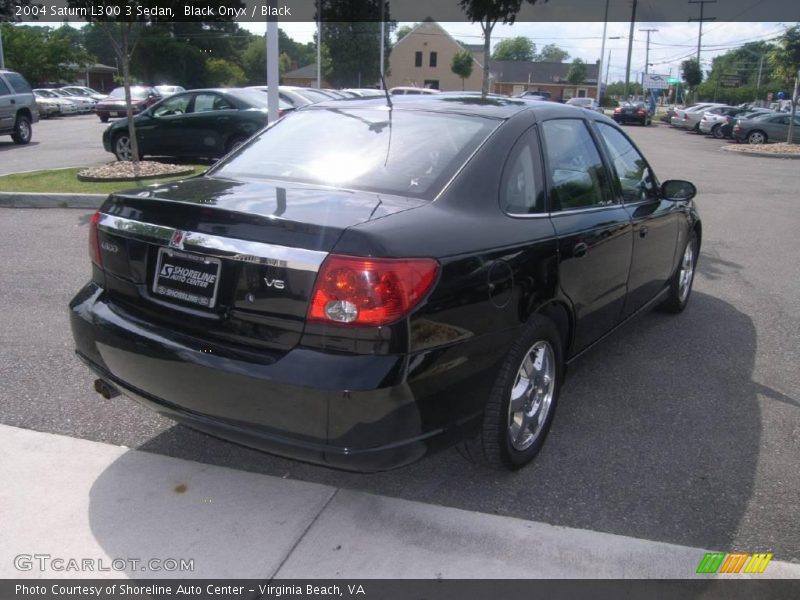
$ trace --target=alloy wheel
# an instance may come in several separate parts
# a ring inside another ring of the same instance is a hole
[[[518,370],[510,395],[508,415],[508,434],[512,447],[518,451],[524,451],[531,447],[542,432],[553,403],[555,380],[555,355],[552,347],[548,341],[538,341],[527,352]]]
[[[689,294],[692,284],[695,266],[694,253],[694,243],[690,240],[686,247],[682,260],[679,277],[679,298],[681,303],[685,302]]]
[[[128,161],[132,160],[133,155],[130,138],[126,135],[121,135],[116,139],[115,146],[115,154],[120,161]]]

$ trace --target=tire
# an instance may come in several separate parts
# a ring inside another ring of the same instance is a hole
[[[767,135],[763,132],[759,130],[756,130],[749,133],[747,137],[747,142],[750,144],[762,144],[767,143]]]
[[[31,121],[26,115],[18,115],[14,126],[14,130],[11,136],[15,144],[22,145],[27,144],[31,141],[32,133]]]
[[[516,470],[526,465],[539,453],[549,431],[555,412],[564,371],[562,341],[556,326],[549,319],[535,314],[525,326],[521,334],[507,354],[499,370],[485,407],[482,425],[478,437],[463,445],[463,454],[472,461],[500,470]],[[518,411],[513,411],[512,397],[516,399]]]
[[[248,138],[244,136],[233,136],[228,142],[226,146],[226,154],[231,152],[246,141]]]
[[[721,124],[717,124],[712,127],[710,133],[715,139],[723,139],[724,137]]]
[[[102,123],[107,123],[109,120],[109,115],[107,114],[98,114],[99,118]]]
[[[118,161],[129,161],[133,159],[133,154],[132,149],[130,146],[130,138],[128,133],[124,132],[116,135],[113,140],[112,147],[114,153]]]
[[[699,253],[698,240],[696,232],[692,231],[683,252],[681,261],[670,281],[668,297],[659,307],[661,311],[672,313],[681,313],[687,305],[690,297]]]

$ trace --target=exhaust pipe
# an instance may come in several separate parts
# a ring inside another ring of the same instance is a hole
[[[96,379],[94,382],[94,390],[101,395],[104,399],[108,400],[120,395],[119,391],[113,386],[105,381],[101,379]]]

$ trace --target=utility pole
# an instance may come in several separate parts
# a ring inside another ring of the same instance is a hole
[[[609,0],[606,0],[605,7],[604,20],[603,37],[600,56],[600,62],[598,65],[596,100],[599,104],[601,100],[601,87],[602,63],[605,53],[605,47],[607,30],[608,18]]]
[[[645,65],[642,83],[643,89],[643,94],[645,94],[644,86],[649,70],[649,56],[650,34],[659,30],[651,27],[647,29],[640,29],[639,32],[645,32],[647,37],[646,40],[646,56]],[[652,96],[652,90],[648,90]]]
[[[321,0],[317,0],[317,36],[316,59],[316,85],[317,89],[321,88],[321,48],[322,26]]]
[[[757,84],[756,97],[757,102],[760,98],[760,89],[762,74],[763,63],[765,55],[763,53],[760,58],[759,65]]]
[[[634,32],[636,16],[637,0],[633,0],[628,46],[624,92],[623,100],[627,100],[629,93],[629,84],[631,60],[633,39],[634,39]]]
[[[644,73],[647,75],[649,71],[648,69],[649,65],[649,54],[650,36],[651,32],[657,32],[660,30],[653,28],[648,29],[640,29],[639,32],[645,32],[647,36],[646,41],[646,57]]]
[[[5,68],[4,55],[3,49],[2,32],[2,27],[0,27],[0,69]]]
[[[383,81],[384,83],[384,63],[385,59],[384,56],[385,48],[384,50],[385,30],[385,17],[384,13],[385,5],[384,0],[380,0],[380,39],[379,43],[380,53],[380,72],[381,88],[384,88]]]
[[[704,18],[704,4],[712,4],[717,2],[717,0],[688,0],[689,4],[700,4],[700,19],[692,18],[689,19],[690,22],[699,22],[699,29],[697,51],[696,59],[699,67],[700,61],[702,33],[703,22],[716,20],[716,17]]]
[[[787,143],[792,145],[794,136],[795,124],[795,120],[797,112],[798,94],[798,87],[800,80],[800,69],[798,69],[797,75],[795,80],[792,101],[792,107],[789,124],[789,128],[787,136]]]

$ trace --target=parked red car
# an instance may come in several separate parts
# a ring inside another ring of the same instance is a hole
[[[127,117],[126,109],[125,92],[124,87],[118,87],[113,90],[106,99],[99,101],[96,105],[95,110],[102,122],[107,122],[111,116],[118,117]],[[146,86],[132,86],[130,89],[133,114],[138,114],[162,98],[155,88]]]

